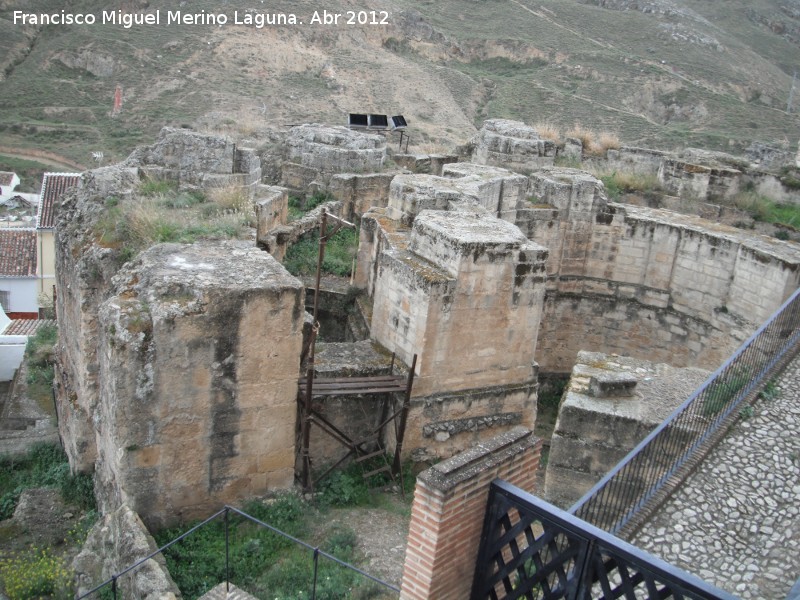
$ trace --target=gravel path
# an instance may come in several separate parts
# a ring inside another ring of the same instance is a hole
[[[750,415],[743,418],[648,524],[630,541],[635,545],[689,572],[718,587],[745,599],[784,599],[800,576],[800,357],[796,357],[778,379],[778,396],[771,400],[760,400]]]

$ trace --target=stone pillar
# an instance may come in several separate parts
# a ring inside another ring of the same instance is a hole
[[[528,491],[534,490],[536,473],[541,455],[541,441],[525,428],[517,427],[436,465],[418,476],[412,510],[400,600],[418,600],[429,599],[444,600],[469,598],[488,496],[489,484],[498,477]]]

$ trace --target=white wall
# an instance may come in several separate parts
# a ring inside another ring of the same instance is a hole
[[[10,297],[6,312],[38,312],[39,308],[37,296],[37,279],[33,277],[19,278],[5,277],[0,279],[0,290],[10,292]]]
[[[27,336],[10,336],[0,335],[0,381],[10,381],[13,377],[15,371],[21,364],[27,342]]]

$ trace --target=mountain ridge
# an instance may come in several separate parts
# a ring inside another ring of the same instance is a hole
[[[576,123],[595,130],[614,132],[624,143],[666,149],[693,145],[739,153],[753,141],[794,146],[800,136],[800,117],[786,111],[794,68],[800,57],[800,2],[717,0],[542,0],[534,3],[523,0],[370,0],[368,4],[334,0],[324,7],[309,0],[264,2],[243,0],[181,2],[182,10],[239,13],[293,13],[306,22],[315,10],[343,14],[384,10],[389,16],[387,25],[207,26],[19,26],[11,21],[19,2],[0,0],[0,132],[7,147],[44,148],[85,164],[93,152],[103,152],[108,160],[124,158],[137,144],[149,142],[163,125],[184,126],[258,140],[261,131],[307,122],[346,124],[349,111],[405,115],[415,151],[439,150],[468,140],[485,118],[513,118],[533,124],[547,122],[566,130]],[[103,4],[90,0],[76,0],[63,10],[146,14],[177,8],[165,0],[128,0]],[[62,10],[51,0],[28,2],[25,11]],[[111,114],[117,85],[122,90],[122,111]]]

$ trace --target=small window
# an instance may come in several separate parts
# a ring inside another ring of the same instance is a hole
[[[10,292],[6,291],[0,290],[0,304],[5,312],[9,311],[10,296]]]

